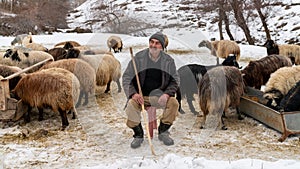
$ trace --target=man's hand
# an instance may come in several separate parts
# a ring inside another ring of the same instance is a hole
[[[141,105],[144,104],[144,100],[142,96],[139,94],[137,93],[133,95],[132,98],[135,102]]]
[[[158,100],[158,104],[162,106],[165,106],[170,96],[167,94],[163,94],[163,96],[162,94]]]

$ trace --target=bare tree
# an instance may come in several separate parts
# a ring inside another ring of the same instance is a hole
[[[263,14],[262,9],[265,6],[264,1],[265,0],[253,0],[253,2],[254,6],[258,13],[263,26],[266,34],[266,38],[269,39],[271,39],[270,31],[267,24],[267,19],[265,14]]]
[[[223,36],[222,29],[223,31],[222,26],[224,24],[222,24],[224,21],[225,29],[226,30],[228,37],[229,35],[230,40],[234,40],[233,36],[230,30],[230,26],[229,28],[230,23],[227,15],[226,12],[230,11],[229,10],[227,3],[227,1],[225,0],[218,0],[219,19],[219,24],[220,38],[221,40],[224,39]]]
[[[237,24],[243,31],[249,44],[252,45],[254,45],[254,40],[251,36],[250,30],[243,15],[243,9],[244,1],[242,0],[229,0],[229,4],[230,4],[233,10],[234,14]]]

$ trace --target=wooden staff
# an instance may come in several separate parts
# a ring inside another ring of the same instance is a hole
[[[146,125],[147,136],[149,143],[150,148],[153,155],[156,155],[154,151],[154,150],[151,139],[149,130],[149,126],[147,121],[145,108],[144,104],[140,105],[142,106],[142,114],[144,119],[145,127]],[[134,69],[137,82],[139,93],[143,98],[143,96],[141,88],[138,74],[136,66],[134,59],[134,57],[132,47],[130,47],[130,52],[133,65]]]

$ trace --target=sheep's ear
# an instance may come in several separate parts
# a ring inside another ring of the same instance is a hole
[[[27,57],[29,56],[29,53],[27,52],[22,53]]]

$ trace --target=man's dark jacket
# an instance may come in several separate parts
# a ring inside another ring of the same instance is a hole
[[[175,94],[178,88],[179,84],[179,77],[176,68],[174,60],[171,56],[162,51],[160,53],[161,64],[162,76],[162,84],[159,89],[164,93],[169,95],[170,96],[175,96]],[[134,83],[135,79],[136,81],[135,73],[132,61],[130,61],[122,77],[122,83],[124,91],[128,99],[135,93],[139,93],[137,83]],[[147,71],[143,71],[147,68],[147,57],[149,57],[149,48],[147,48],[137,53],[135,57],[134,58],[141,86],[141,88],[143,88],[145,77],[145,72]]]

